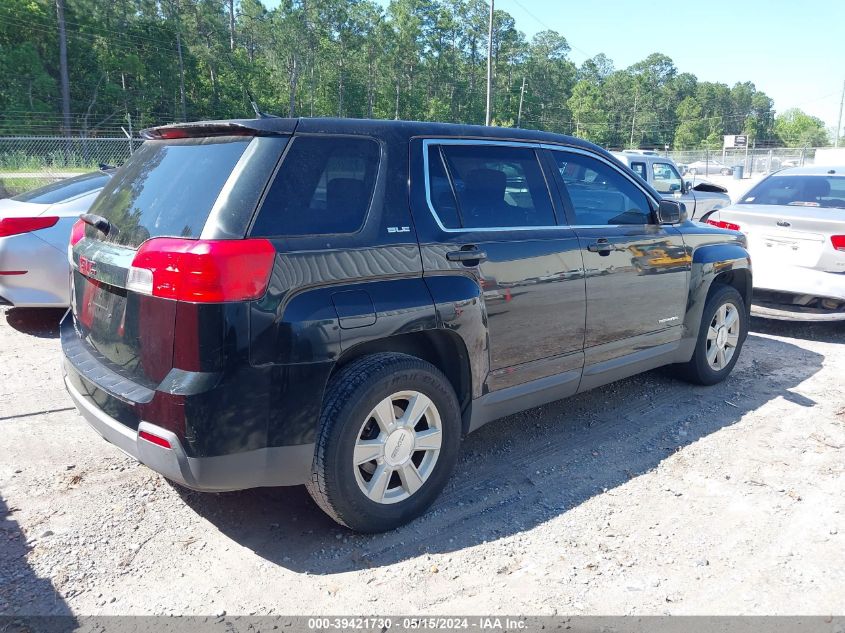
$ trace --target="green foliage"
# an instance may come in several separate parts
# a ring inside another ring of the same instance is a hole
[[[282,0],[272,11],[256,0],[64,0],[74,132],[114,135],[131,120],[134,129],[180,120],[189,119],[251,117],[250,92],[264,111],[287,116],[328,116],[394,118],[484,123],[488,8],[486,0],[392,0],[386,8],[374,0]],[[528,41],[509,13],[498,9],[494,15],[494,58],[493,115],[498,125],[512,125],[575,134],[610,147],[671,145],[675,149],[721,146],[722,134],[748,133],[758,142],[823,140],[804,119],[775,119],[771,100],[750,82],[728,85],[698,81],[694,75],[680,72],[668,56],[656,52],[626,69],[615,69],[612,61],[600,53],[577,67],[570,58],[570,45],[561,33],[543,30]],[[4,0],[0,5],[0,134],[55,134],[60,128],[57,16],[54,0]],[[235,10],[234,31],[230,31],[230,8]]]
[[[823,122],[818,118],[808,115],[797,108],[793,108],[777,116],[774,125],[774,132],[785,147],[820,147],[828,145],[830,141]]]

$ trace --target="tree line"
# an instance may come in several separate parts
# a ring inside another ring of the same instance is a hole
[[[429,120],[482,124],[485,116],[488,3],[483,0],[394,0],[385,8],[371,0],[283,0],[274,10],[255,0],[5,0],[0,7],[0,134],[113,134],[120,126],[137,128],[175,121],[252,116],[251,94],[265,112],[288,116],[326,116]],[[822,146],[830,142],[823,122],[796,109],[776,115],[772,100],[750,81],[729,85],[698,80],[694,74],[680,71],[669,57],[658,52],[629,67],[617,69],[603,53],[576,64],[565,36],[548,29],[527,39],[508,12],[495,10],[493,34],[493,124],[541,129],[579,136],[608,147],[721,148],[723,134],[747,134],[756,146]]]

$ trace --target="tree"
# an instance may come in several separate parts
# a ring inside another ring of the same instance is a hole
[[[776,117],[774,125],[774,132],[784,145],[788,147],[820,147],[828,145],[830,141],[823,121],[807,114],[797,108],[793,108]]]

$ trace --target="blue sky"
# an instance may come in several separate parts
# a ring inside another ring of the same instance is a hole
[[[617,68],[623,68],[643,59],[652,52],[661,52],[671,57],[680,71],[693,73],[701,80],[728,83],[749,80],[774,99],[778,112],[795,106],[822,119],[830,128],[836,125],[845,71],[845,0],[702,0],[698,2],[661,0],[496,0],[496,8],[508,11],[515,19],[517,28],[530,37],[539,30],[553,29],[565,36],[572,47],[571,59],[578,64],[601,51],[612,59]],[[276,6],[279,0],[264,0],[268,6]],[[376,0],[386,8],[390,0]]]

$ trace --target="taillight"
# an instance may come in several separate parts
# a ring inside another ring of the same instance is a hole
[[[51,227],[58,223],[59,217],[7,217],[0,220],[0,238],[27,233]]]
[[[72,227],[70,236],[69,245],[71,248],[84,238],[85,234],[85,230],[86,224],[83,220],[79,219],[74,224]]]
[[[193,302],[225,302],[255,300],[261,297],[266,291],[276,252],[272,243],[264,239],[222,240],[196,240],[169,238],[153,238],[143,243],[134,258],[128,274],[126,286],[129,290],[156,297]]]
[[[831,241],[834,248],[839,251],[845,251],[845,235],[835,235],[831,237]]]
[[[740,231],[740,226],[736,224],[729,222],[725,221],[708,219],[707,223],[716,227],[736,231]]]

